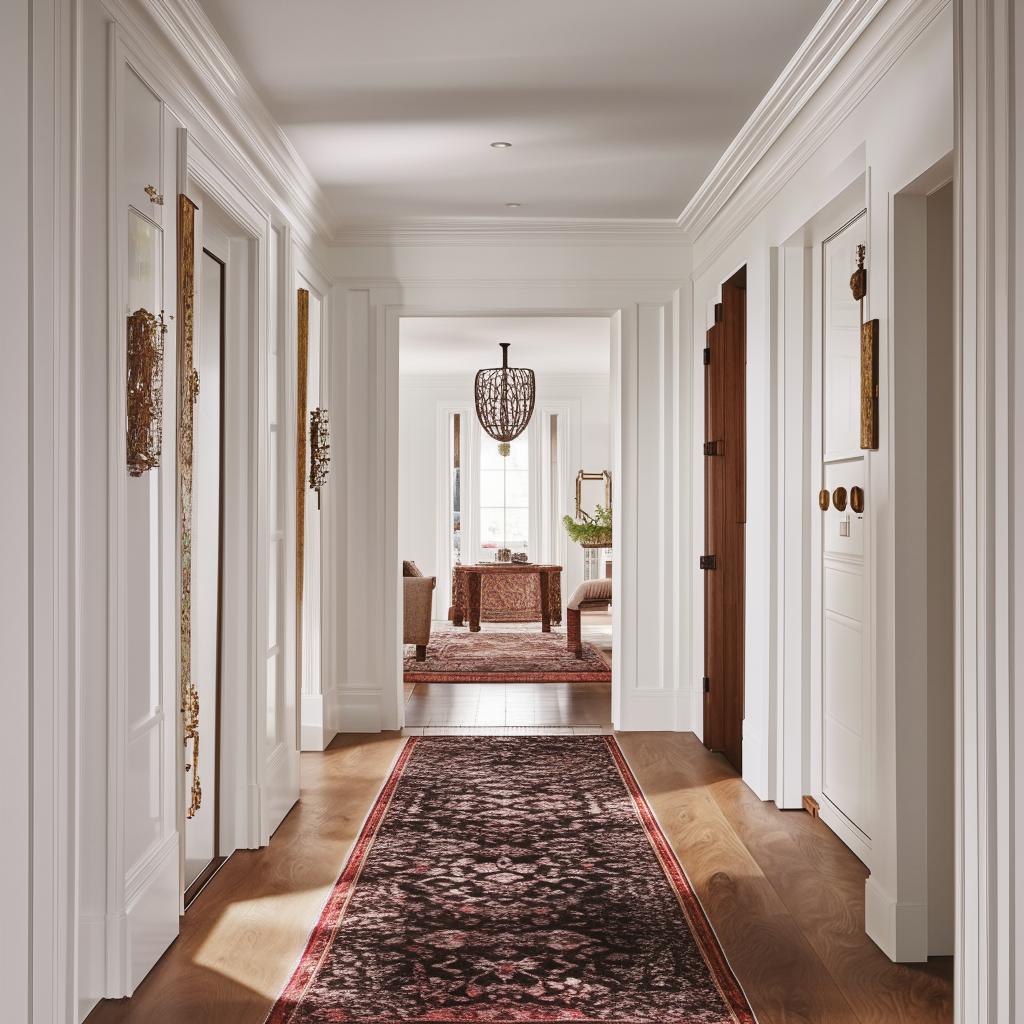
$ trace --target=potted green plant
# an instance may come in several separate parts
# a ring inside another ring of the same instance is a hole
[[[581,512],[582,520],[577,520],[568,515],[562,518],[569,539],[585,548],[609,548],[612,544],[612,511],[610,507],[597,505],[593,516]]]

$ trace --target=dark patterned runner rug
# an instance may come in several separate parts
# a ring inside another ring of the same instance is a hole
[[[583,659],[578,659],[567,649],[565,633],[541,633],[539,627],[534,631],[471,633],[467,630],[438,631],[432,634],[424,662],[416,662],[413,649],[407,650],[404,662],[404,680],[409,683],[418,682],[611,682],[611,670],[596,648],[586,642],[583,646]]]
[[[285,990],[268,1017],[270,1024],[450,1022],[557,1022],[621,1024],[753,1024],[754,1017],[693,892],[613,737],[411,737],[375,804]]]

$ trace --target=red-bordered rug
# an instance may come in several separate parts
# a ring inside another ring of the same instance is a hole
[[[493,631],[470,632],[466,629],[434,632],[427,647],[425,662],[415,661],[415,648],[407,648],[404,660],[404,681],[409,682],[465,682],[469,683],[504,682],[611,682],[611,672],[609,666],[595,647],[589,644],[583,644],[583,659],[578,659],[567,648],[564,633],[542,633],[538,626],[536,631],[501,632]]]
[[[688,881],[613,737],[426,737],[409,739],[369,816],[287,986],[268,1017],[269,1024],[466,1024],[472,1022],[607,1024],[755,1024],[755,1018]]]

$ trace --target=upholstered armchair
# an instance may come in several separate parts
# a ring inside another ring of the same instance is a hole
[[[427,648],[430,638],[432,611],[432,594],[437,578],[421,576],[413,563],[406,563],[407,567],[411,565],[416,574],[410,574],[408,568],[403,569],[403,643],[416,645],[416,661],[425,661]]]

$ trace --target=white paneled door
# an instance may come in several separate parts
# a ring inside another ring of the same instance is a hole
[[[850,277],[857,264],[857,249],[865,242],[866,214],[860,214],[821,245],[821,351],[820,449],[819,486],[828,492],[828,508],[821,515],[819,624],[821,661],[820,714],[820,790],[823,818],[862,859],[870,847],[868,795],[872,737],[872,714],[866,643],[868,586],[863,515],[851,508],[851,491],[865,486],[865,460],[859,446],[860,338],[860,309],[850,290]]]

